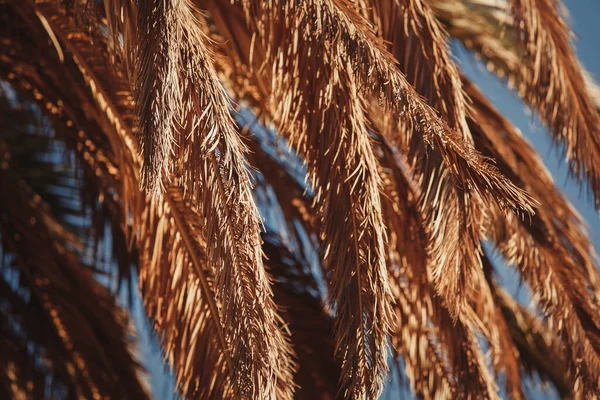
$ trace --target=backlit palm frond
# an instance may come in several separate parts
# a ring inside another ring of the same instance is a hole
[[[96,75],[103,65],[98,62],[86,65],[83,57],[77,60],[78,67],[91,90],[92,106],[97,108],[96,116],[100,125],[111,141],[112,147],[123,151],[118,157],[122,163],[119,167],[126,171],[128,167],[132,173],[125,176],[121,194],[123,201],[127,206],[135,225],[140,226],[143,209],[154,205],[144,205],[145,200],[137,194],[138,181],[136,175],[136,168],[137,152],[128,152],[128,149],[135,149],[135,142],[127,124],[128,118],[127,103],[121,100],[128,97],[122,94],[123,88],[119,91],[120,95],[110,98],[105,97],[108,93],[112,93],[111,85],[118,85],[118,78],[104,75]],[[209,391],[215,388],[204,382],[197,384],[197,379],[203,376],[196,373],[200,367],[197,363],[192,365],[193,373],[182,369],[197,356],[201,357],[205,348],[193,353],[189,352],[189,345],[195,345],[198,338],[194,336],[188,338],[179,336],[172,339],[181,341],[172,343],[167,354],[174,363],[180,376],[181,388],[183,393],[193,393],[197,386]],[[44,11],[49,13],[49,19],[53,21],[60,37],[72,41],[64,43],[74,50],[74,54],[80,54],[84,51],[85,35],[79,34],[70,36],[65,33],[75,29],[65,16],[60,13],[52,13],[52,4],[45,3]],[[208,379],[213,380],[213,376],[219,376],[222,370],[218,368],[206,368],[210,373]],[[201,321],[202,315],[191,315],[191,320],[198,323],[195,327],[201,327]],[[286,369],[277,371],[289,385],[291,380],[285,377]],[[218,348],[219,358],[229,351],[229,348]],[[244,379],[248,377],[233,374],[231,368],[228,372],[229,378],[236,375],[236,379]],[[156,278],[161,271],[148,271],[151,277]],[[215,294],[211,292],[202,294],[207,297],[211,297]],[[215,362],[215,358],[208,357],[207,362]],[[140,268],[145,269],[149,264],[141,264]],[[187,248],[188,252],[195,252],[195,248]],[[71,70],[66,73],[77,74],[76,70]],[[140,231],[128,232],[136,236]],[[149,298],[150,294],[145,292],[144,297]],[[169,199],[170,194],[166,193],[164,197]],[[179,298],[184,298],[187,293],[183,293]],[[158,232],[149,232],[154,236]],[[81,100],[90,101],[89,97]],[[221,377],[221,382],[228,377]],[[170,268],[167,264],[163,268]],[[130,101],[129,108],[133,107]],[[270,340],[277,339],[271,336]],[[86,46],[91,46],[89,41]],[[145,238],[139,238],[143,242]],[[179,318],[177,314],[173,318]]]
[[[600,125],[600,118],[594,93],[594,85],[586,71],[582,69],[571,46],[572,32],[561,15],[562,3],[554,0],[518,0],[487,2],[472,0],[463,4],[435,2],[441,18],[449,25],[451,33],[485,59],[491,69],[508,79],[517,90],[520,96],[537,111],[541,119],[550,129],[555,140],[563,146],[572,173],[579,180],[586,176],[598,209],[599,168],[598,163],[600,146],[595,129]]]
[[[421,207],[431,226],[432,240],[429,244],[436,290],[446,301],[453,315],[457,315],[466,300],[465,287],[470,277],[481,265],[479,240],[482,235],[480,231],[482,214],[480,210],[483,206],[480,197],[472,194],[468,186],[452,173],[452,166],[447,164],[436,154],[427,155],[427,150],[419,140],[411,140],[409,136],[399,133],[408,131],[409,126],[395,127],[392,120],[376,127],[383,134],[393,139],[394,144],[404,149],[409,159],[409,163],[422,188]],[[466,121],[467,100],[463,93],[459,73],[447,50],[445,33],[427,3],[417,0],[406,1],[380,2],[374,1],[371,18],[382,38],[390,43],[389,49],[416,90],[421,95],[437,110],[452,130],[462,136],[465,143],[473,143]]]
[[[598,338],[598,307],[596,301],[586,293],[598,293],[598,274],[595,267],[593,250],[577,216],[561,194],[557,192],[544,168],[527,144],[507,121],[502,118],[471,84],[466,84],[473,101],[472,130],[478,137],[482,152],[499,160],[499,168],[508,176],[513,177],[541,199],[540,213],[524,221],[497,211],[491,213],[489,235],[510,264],[517,266],[524,280],[533,288],[534,298],[547,313],[550,323],[561,332],[560,336],[571,359],[574,376],[581,377],[586,389],[591,392],[597,391],[598,357],[596,346]],[[557,214],[561,216],[560,223],[555,222]],[[503,165],[505,160],[511,160],[509,165]]]

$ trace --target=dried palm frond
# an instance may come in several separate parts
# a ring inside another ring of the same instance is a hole
[[[350,70],[332,70],[325,75],[315,68],[317,58],[326,55],[321,52],[311,52],[311,47],[303,45],[283,60],[284,67],[274,71],[275,91],[273,95],[275,120],[280,126],[281,133],[288,135],[290,143],[308,163],[309,182],[315,193],[315,201],[321,223],[322,238],[331,286],[330,295],[335,302],[337,354],[342,363],[341,392],[344,396],[377,396],[382,387],[382,378],[387,368],[387,338],[390,322],[389,294],[384,257],[384,243],[379,194],[379,178],[355,78]],[[302,70],[306,78],[297,81],[288,73],[295,69]],[[314,109],[321,102],[321,108]]]
[[[589,78],[589,74],[582,69],[571,46],[572,33],[561,15],[562,4],[555,0],[517,0],[490,2],[472,0],[461,4],[455,1],[448,3],[433,1],[441,17],[450,27],[450,32],[487,61],[490,68],[499,74],[508,78],[510,83],[515,86],[520,96],[538,112],[543,122],[550,128],[555,140],[563,146],[572,173],[579,181],[586,176],[595,200],[596,208],[600,207],[599,198],[599,171],[598,160],[600,149],[596,128],[600,123],[593,82]]]
[[[296,251],[292,251],[281,242],[274,234],[263,235],[264,240],[265,262],[276,282],[274,286],[275,301],[283,308],[282,315],[291,332],[291,341],[294,347],[298,361],[298,370],[295,376],[295,380],[298,384],[296,398],[305,399],[333,399],[336,395],[340,369],[334,360],[333,319],[325,310],[320,298],[314,294],[319,293],[315,278],[308,273],[310,268],[306,266],[307,260]]]
[[[406,152],[412,172],[416,175],[422,188],[421,207],[431,226],[432,237],[430,253],[433,258],[431,265],[435,266],[433,276],[437,293],[445,299],[453,314],[457,316],[466,300],[465,287],[470,277],[481,265],[479,240],[483,233],[479,231],[482,203],[478,197],[469,194],[470,190],[451,173],[452,169],[434,154],[430,156],[419,141],[410,139],[409,135],[399,135],[394,131],[405,132],[413,125],[397,127],[390,120],[376,124],[377,129],[389,138],[394,137],[393,143]],[[462,90],[459,72],[449,56],[446,44],[446,35],[427,3],[417,0],[406,1],[382,2],[373,1],[370,18],[377,27],[382,38],[390,43],[389,49],[398,62],[401,69],[420,95],[424,96],[448,123],[450,128],[461,136],[466,143],[473,143],[466,121],[467,100]],[[472,203],[464,200],[472,197]]]
[[[555,186],[552,178],[537,154],[512,124],[508,121],[490,104],[473,84],[463,77],[464,86],[472,101],[470,123],[479,148],[482,153],[498,161],[497,165],[503,173],[541,201],[536,217],[543,221],[545,231],[558,243],[564,244],[564,250],[589,281],[589,288],[595,293],[600,293],[600,279],[596,265],[597,255],[590,240],[587,230],[580,216],[566,198]],[[531,221],[521,221],[526,228],[532,227]]]
[[[127,119],[122,117],[129,115],[126,109],[127,104],[118,102],[119,98],[111,99],[105,98],[105,94],[111,93],[110,88],[114,81],[103,82],[96,73],[99,67],[98,63],[92,64],[85,64],[84,58],[79,58],[77,66],[92,89],[93,98],[91,105],[98,108],[98,121],[111,140],[113,146],[125,151],[121,155],[123,163],[122,168],[131,168],[135,172],[135,161],[137,157],[137,152],[126,152],[129,148],[136,148],[131,133],[128,129]],[[169,353],[172,360],[174,360],[181,377],[181,386],[183,393],[194,390],[198,378],[194,372],[186,375],[180,370],[195,357],[196,353],[190,354],[186,343],[195,343],[198,338],[192,337],[190,342],[178,341]],[[52,14],[53,10],[50,4],[44,4],[44,11],[54,16],[49,18],[58,30],[58,36],[63,40],[72,40],[72,42],[65,42],[69,49],[75,50],[75,54],[83,49],[84,44],[90,46],[83,35],[69,36],[65,33],[76,28],[67,20],[59,13]],[[123,196],[135,222],[141,221],[143,208],[140,208],[140,201],[146,202],[136,194],[136,190],[129,189],[137,187],[135,173],[127,176],[128,182],[124,180]],[[286,368],[276,368],[279,362],[285,362],[285,356],[275,363],[264,367],[276,370],[278,375],[283,377],[284,382],[290,383],[292,378],[286,378]],[[234,376],[238,379],[248,379],[247,375],[233,374],[233,365],[228,372],[229,377]],[[219,369],[208,368],[211,380],[220,373]],[[219,358],[229,351],[229,347],[220,347],[219,352]],[[277,336],[272,334],[260,338],[270,340],[277,340]],[[202,315],[193,315],[189,317],[198,322]],[[214,296],[213,292],[203,294],[209,297]],[[241,390],[239,382],[236,381],[237,391]],[[154,279],[158,271],[153,271],[151,275]],[[267,386],[261,387],[257,390],[268,390]],[[259,325],[261,329],[269,326],[267,325]],[[171,194],[165,194],[165,198],[170,198]],[[81,99],[90,102],[89,97]],[[190,248],[189,252],[195,252],[194,248]],[[140,231],[130,232],[137,235]],[[123,112],[115,104],[119,104]],[[203,383],[200,387],[205,387],[206,383]],[[193,368],[199,368],[195,363]],[[132,106],[130,101],[127,106]],[[152,236],[157,233],[151,232]],[[202,351],[196,354],[201,355]],[[193,382],[195,386],[190,386]]]
[[[589,393],[597,393],[598,389],[597,385],[600,366],[598,356],[598,306],[587,289],[586,274],[575,266],[572,259],[565,255],[563,250],[550,240],[538,222],[534,220],[535,226],[527,231],[516,219],[503,220],[494,215],[494,227],[490,232],[490,236],[509,263],[517,266],[525,281],[529,283],[534,293],[534,298],[548,314],[548,323],[558,332],[563,342],[574,375],[581,379],[581,383]]]
[[[476,277],[476,283],[471,298],[477,300],[472,302],[477,316],[477,322],[482,326],[490,347],[493,367],[498,380],[503,374],[507,394],[510,399],[526,399],[522,386],[521,362],[518,350],[511,336],[509,328],[504,318],[493,275],[493,267],[489,259],[484,254],[483,261],[483,268]]]
[[[579,179],[586,176],[595,199],[596,208],[600,208],[600,141],[599,136],[600,116],[586,90],[586,83],[570,41],[572,33],[560,14],[560,0],[511,0],[518,36],[523,45],[526,64],[530,68],[522,68],[521,77],[522,81],[520,91],[523,96],[539,113],[542,119],[550,128],[555,139],[565,146],[567,160],[569,161],[572,173]]]
[[[239,138],[228,108],[228,100],[217,78],[204,45],[205,38],[199,28],[190,3],[186,0],[170,2],[148,2],[138,5],[138,30],[140,37],[134,39],[139,49],[136,58],[136,100],[142,106],[140,114],[142,143],[145,161],[142,179],[155,193],[161,183],[163,173],[181,173],[181,184],[200,205],[200,210],[206,218],[204,227],[207,240],[216,245],[207,252],[215,273],[215,292],[224,324],[228,345],[237,362],[231,366],[234,374],[240,377],[241,383],[236,389],[240,394],[270,397],[274,392],[275,377],[279,374],[292,374],[286,340],[278,327],[270,286],[262,264],[259,230],[259,216],[250,193],[250,183],[244,159],[245,148]],[[181,165],[169,167],[168,161],[172,143],[180,148],[174,152]]]
[[[89,232],[51,225],[60,241],[87,249],[88,236],[97,255],[106,236],[101,225],[109,223],[122,268],[136,259],[143,302],[182,398],[376,398],[381,392],[388,367],[389,343],[415,394],[423,398],[498,398],[500,393],[523,399],[529,374],[538,374],[565,396],[588,397],[598,393],[600,330],[597,299],[600,289],[594,251],[579,215],[558,191],[538,157],[516,131],[460,73],[448,49],[446,27],[458,37],[453,23],[478,15],[469,34],[481,28],[488,36],[467,39],[490,46],[505,63],[527,57],[519,44],[531,31],[516,29],[509,9],[494,0],[396,0],[189,1],[81,0],[11,0],[0,5],[0,73],[18,93],[38,105],[83,173],[82,194],[75,197],[91,215]],[[1,327],[8,362],[0,364],[0,395],[38,396],[44,373],[73,393],[78,383],[64,366],[71,353],[46,351],[47,363],[30,367],[23,340],[43,349],[63,347],[61,337],[36,335],[34,321],[25,320],[27,332],[22,338]],[[518,270],[545,319],[539,320],[507,297],[494,281],[493,268],[479,244],[486,235]],[[0,289],[12,308],[1,308],[0,316],[20,319],[24,308],[17,289],[6,290]],[[543,366],[544,352],[557,357],[559,369]],[[454,2],[467,10],[462,17],[447,9]],[[557,68],[548,68],[542,80],[555,81]],[[13,157],[9,171],[23,177]],[[510,75],[522,79],[519,63]],[[120,358],[106,352],[109,363]],[[509,33],[502,37],[501,19]],[[23,158],[23,166],[38,166]]]
[[[120,172],[112,160],[113,155],[104,138],[91,138],[88,133],[94,133],[97,129],[89,117],[70,105],[82,103],[77,96],[61,85],[61,77],[55,73],[60,61],[50,55],[41,56],[40,52],[28,55],[23,46],[32,49],[35,45],[34,39],[21,34],[17,43],[9,31],[2,30],[1,39],[11,55],[0,58],[0,73],[23,95],[40,107],[45,109],[51,121],[55,136],[65,141],[68,148],[78,155],[80,161],[74,174],[82,173],[81,183],[83,187],[73,189],[79,199],[69,200],[69,204],[83,203],[85,214],[90,214],[91,222],[84,232],[77,233],[92,236],[92,254],[97,255],[100,242],[107,239],[105,228],[110,225],[110,234],[112,257],[117,263],[118,285],[124,282],[131,284],[131,273],[137,257],[135,250],[126,239],[127,223],[121,208],[119,194],[111,190],[120,185]],[[31,64],[37,62],[36,58],[42,59],[47,68],[42,70],[31,68]],[[74,218],[81,218],[82,209],[70,210]],[[33,168],[31,161],[26,160],[20,168]],[[47,169],[41,165],[35,172],[36,176]],[[17,16],[13,14],[11,24],[14,28],[17,24]],[[21,142],[26,147],[30,140]],[[53,193],[50,200],[58,195]],[[34,187],[38,192],[42,188]],[[128,293],[132,296],[132,287]],[[74,227],[80,231],[82,227]]]
[[[297,102],[303,95],[304,82],[311,82],[315,80],[308,78],[309,70],[307,58],[290,55],[291,63],[284,60],[281,66],[273,70],[274,77],[270,79],[268,69],[260,67],[262,63],[261,58],[268,59],[269,55],[268,49],[275,49],[282,45],[272,40],[287,40],[274,34],[282,29],[290,29],[286,27],[277,28],[283,19],[277,13],[285,11],[285,7],[289,7],[297,16],[299,27],[290,33],[290,38],[306,29],[309,33],[315,31],[310,27],[312,17],[319,14],[312,14],[314,10],[323,8],[332,14],[324,14],[332,20],[322,24],[323,27],[333,26],[343,32],[344,26],[348,26],[349,17],[340,10],[347,11],[351,16],[352,13],[341,5],[339,10],[334,3],[326,2],[320,3],[300,2],[297,8],[286,4],[283,8],[276,5],[269,5],[271,11],[258,8],[254,10],[252,4],[246,4],[245,11],[255,16],[250,22],[251,27],[256,23],[257,31],[261,33],[262,39],[253,41],[252,56],[242,50],[239,54],[241,60],[248,63],[251,69],[254,65],[259,72],[256,80],[259,88],[263,86],[259,83],[263,80],[273,79],[275,90],[271,102],[266,102],[266,106],[271,108],[270,115],[277,124],[281,133],[286,133],[292,124],[299,126],[302,132],[307,128],[301,128],[306,125],[310,131],[310,124],[305,123],[305,111],[312,106],[299,106]],[[358,63],[358,59],[368,61],[380,73],[381,79],[378,85],[382,86],[383,76],[387,77],[389,73],[387,68],[392,68],[396,75],[390,74],[403,82],[405,90],[411,90],[402,76],[395,68],[394,65],[384,51],[365,42],[366,32],[361,32],[357,35],[341,36],[341,41],[335,41],[334,33],[327,28],[324,33],[326,37],[329,37],[342,47],[335,54],[346,54],[349,63],[356,64],[355,71],[348,79],[358,79],[358,83],[371,79],[361,74],[365,69]],[[291,142],[298,151],[302,154],[313,145],[311,140],[306,139],[303,133],[291,134]],[[208,6],[212,10],[216,10],[212,15],[219,15],[216,19],[217,25],[226,18],[237,19],[235,11],[221,11],[222,5]],[[345,62],[334,56],[330,61],[325,60],[343,75],[347,73],[344,69]],[[289,75],[285,75],[287,71],[301,71],[306,74],[306,78],[299,78],[300,86],[295,86],[297,79]],[[363,50],[364,54],[359,56],[347,51],[352,41],[358,41],[355,48]],[[311,48],[320,48],[320,41],[324,39],[316,35],[314,44]],[[288,95],[280,95],[277,91],[281,84]],[[222,27],[225,32],[236,24],[228,23]],[[267,51],[261,49],[261,42],[269,43]],[[262,26],[269,27],[269,31],[262,32]],[[390,65],[385,65],[382,59],[390,61]],[[435,113],[431,110],[430,117],[435,119]],[[418,99],[413,91],[409,96]],[[306,8],[306,12],[298,12],[297,10]],[[286,118],[282,118],[282,111],[284,116],[290,115]],[[422,136],[416,135],[418,141]],[[327,101],[322,104],[327,107]],[[422,103],[421,107],[428,107]],[[320,190],[318,184],[316,190]],[[447,281],[453,282],[453,278]],[[270,16],[269,12],[275,14]],[[310,90],[320,90],[315,88]]]
[[[525,221],[494,212],[490,214],[490,226],[488,233],[508,262],[517,266],[523,278],[533,289],[535,299],[548,315],[548,319],[560,333],[561,339],[568,350],[573,375],[581,379],[587,393],[597,392],[599,359],[597,350],[598,330],[599,311],[597,301],[588,293],[598,293],[598,273],[595,267],[593,250],[576,214],[560,193],[556,191],[549,176],[528,145],[508,122],[502,118],[472,85],[468,83],[467,88],[473,100],[472,130],[478,137],[482,152],[502,161],[498,164],[501,171],[519,181],[542,199],[542,212]],[[504,164],[505,160],[511,160],[509,165]]]
[[[570,376],[565,376],[567,365],[560,350],[560,346],[556,341],[554,333],[524,307],[516,302],[505,290],[494,285],[493,290],[498,303],[509,330],[512,340],[517,348],[522,366],[525,371],[532,375],[536,372],[542,379],[552,382],[562,397],[570,397],[573,389]],[[549,358],[554,362],[548,363]]]
[[[449,309],[433,291],[433,259],[428,252],[432,234],[420,210],[418,202],[418,191],[407,176],[388,142],[384,142],[383,151],[385,155],[383,164],[389,171],[386,181],[386,192],[390,201],[386,203],[385,216],[390,234],[389,256],[393,266],[390,273],[395,301],[395,310],[399,322],[397,331],[392,341],[400,355],[404,357],[408,377],[414,390],[423,397],[441,399],[449,396],[495,398],[496,388],[487,370],[468,315],[468,307],[464,307],[460,314],[452,318]]]

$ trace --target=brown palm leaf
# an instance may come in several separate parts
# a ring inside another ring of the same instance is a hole
[[[553,0],[393,0],[143,1],[131,0],[7,0],[0,6],[0,88],[10,88],[3,97],[13,110],[26,104],[52,126],[52,139],[66,148],[66,156],[53,149],[49,160],[39,160],[36,152],[3,160],[0,177],[11,190],[0,195],[2,247],[19,256],[4,260],[3,269],[30,276],[16,284],[6,276],[0,278],[1,349],[0,396],[37,398],[64,392],[82,397],[146,396],[125,337],[126,315],[81,260],[109,249],[118,264],[116,280],[138,279],[144,306],[181,396],[185,398],[376,398],[384,390],[390,352],[402,367],[413,392],[421,398],[524,398],[531,378],[551,383],[562,396],[588,398],[599,395],[600,362],[599,283],[596,255],[580,216],[555,186],[540,159],[514,128],[461,73],[447,44],[453,35],[505,75],[565,146],[576,177],[586,174],[595,192],[598,156],[592,135],[599,109],[591,80],[574,57],[559,3]],[[495,269],[482,249],[485,238],[514,267],[531,292],[536,314],[515,302],[495,281]],[[13,183],[51,174],[42,166],[75,161],[82,175],[58,191]],[[69,219],[49,217],[54,208],[84,217],[86,229],[72,229]],[[24,150],[36,140],[26,132],[13,141],[3,126],[0,140]],[[39,334],[44,321],[55,327],[50,336]],[[63,285],[62,272],[84,283]],[[27,318],[27,306],[47,319]],[[30,125],[9,112],[7,120]],[[79,215],[65,199],[84,208]],[[35,294],[28,305],[23,288]],[[35,191],[49,202],[41,207]],[[82,291],[94,293],[94,304]],[[97,272],[115,270],[104,265]]]

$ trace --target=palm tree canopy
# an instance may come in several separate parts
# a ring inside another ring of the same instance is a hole
[[[486,62],[487,67],[510,86],[539,117],[566,158],[573,178],[590,190],[596,210],[600,209],[600,92],[575,55],[564,8],[559,0],[102,0],[0,0],[0,335],[0,396],[8,398],[146,398],[150,397],[127,306],[118,305],[117,293],[139,291],[166,364],[174,374],[178,395],[184,398],[303,399],[378,398],[391,373],[406,377],[414,394],[421,398],[525,399],[524,380],[536,375],[566,398],[600,397],[600,280],[597,257],[581,217],[556,186],[541,159],[517,130],[461,71],[447,43],[453,38]],[[515,269],[532,294],[535,310],[521,305],[499,285],[486,241]]]

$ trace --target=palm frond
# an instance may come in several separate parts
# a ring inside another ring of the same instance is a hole
[[[139,46],[135,78],[137,103],[143,106],[140,112],[142,148],[145,157],[142,180],[154,193],[158,190],[163,174],[181,173],[181,184],[199,204],[205,219],[204,227],[208,241],[219,244],[207,252],[216,279],[214,288],[230,349],[236,360],[232,366],[234,375],[239,376],[238,393],[267,398],[273,395],[277,374],[291,376],[290,350],[276,320],[276,313],[269,282],[261,259],[258,210],[254,204],[250,191],[250,182],[244,159],[245,147],[240,140],[228,108],[228,100],[219,82],[204,45],[205,38],[199,29],[190,4],[186,0],[164,3],[146,3],[138,7],[138,30],[143,37],[135,39]],[[181,166],[170,166],[169,162],[174,144],[179,148],[174,159],[183,160]],[[291,386],[287,397],[291,397],[293,390]],[[178,123],[182,125],[179,131],[175,127]]]
[[[527,68],[522,68],[520,93],[539,113],[544,122],[549,126],[555,139],[563,145],[573,174],[579,179],[586,176],[595,199],[596,209],[600,208],[600,142],[598,128],[600,124],[600,116],[586,90],[586,83],[575,54],[571,48],[571,30],[561,16],[559,0],[511,0],[519,41],[524,47],[524,52]]]
[[[598,162],[600,146],[595,129],[599,126],[600,118],[594,93],[594,85],[586,71],[582,69],[571,46],[572,32],[561,15],[562,3],[554,0],[512,0],[508,2],[483,2],[472,0],[465,4],[434,2],[442,19],[450,26],[450,32],[487,61],[489,67],[503,77],[508,78],[511,85],[515,86],[520,96],[536,110],[542,120],[549,128],[554,138],[564,149],[573,176],[580,180],[586,177],[595,201],[596,208],[600,207],[598,200]]]
[[[392,0],[195,1],[77,0],[32,0],[0,4],[0,74],[17,92],[14,104],[36,104],[65,152],[46,160],[28,145],[47,143],[32,136],[1,136],[12,152],[0,176],[25,180],[31,189],[18,185],[18,196],[0,195],[4,247],[13,251],[4,258],[0,305],[2,349],[8,356],[0,366],[0,396],[35,396],[68,392],[80,397],[102,396],[120,379],[135,387],[137,365],[120,374],[100,375],[100,368],[122,368],[114,362],[128,358],[128,339],[114,339],[119,356],[109,351],[91,360],[104,338],[76,339],[107,327],[79,312],[80,325],[71,326],[63,311],[87,307],[116,308],[118,331],[124,334],[126,320],[109,293],[93,280],[86,256],[95,264],[111,236],[120,274],[138,273],[142,299],[182,398],[374,398],[381,394],[391,352],[417,396],[424,398],[524,398],[532,376],[553,384],[561,395],[583,398],[599,395],[600,362],[599,283],[596,255],[581,218],[556,187],[540,159],[519,133],[458,70],[446,42],[453,35],[504,73],[566,146],[574,174],[594,182],[596,159],[591,125],[575,135],[578,125],[592,122],[598,110],[591,81],[571,53],[567,28],[556,0]],[[512,300],[494,281],[494,268],[482,248],[486,236],[530,289],[539,318]],[[62,281],[44,287],[44,276],[55,271],[81,277],[85,291],[102,290],[98,304],[55,301]],[[34,230],[23,213],[4,214],[19,204],[36,215]],[[45,320],[65,326],[44,337],[37,331]],[[45,240],[39,253],[28,255],[18,245]],[[59,180],[49,164],[73,163]],[[60,318],[55,320],[42,305],[51,304]],[[27,318],[28,308],[49,318]],[[572,115],[556,115],[557,106],[573,111]],[[43,278],[13,280],[15,273]],[[546,354],[556,358],[556,365],[544,365]],[[71,217],[86,219],[72,230]],[[41,270],[41,256],[51,267]],[[51,213],[61,212],[60,224]]]
[[[409,159],[409,163],[422,188],[421,207],[431,226],[432,237],[430,252],[435,267],[433,277],[437,293],[444,298],[453,314],[457,316],[466,300],[466,285],[470,278],[481,266],[479,238],[483,235],[479,230],[482,204],[476,195],[471,195],[469,189],[453,175],[451,167],[435,154],[430,155],[418,140],[411,140],[409,136],[396,134],[410,129],[413,125],[395,127],[392,120],[376,127],[387,137],[394,137],[394,144],[403,149]],[[378,28],[378,32],[384,40],[390,43],[389,48],[408,80],[458,135],[467,143],[473,142],[466,120],[467,99],[463,92],[459,72],[449,55],[446,43],[446,34],[427,3],[419,0],[410,1],[374,2],[370,18]],[[472,202],[465,202],[466,198],[473,198]]]
[[[325,310],[320,298],[314,294],[319,294],[315,277],[306,272],[311,269],[306,265],[307,260],[300,254],[287,248],[280,239],[273,234],[268,233],[263,236],[264,240],[265,262],[276,282],[274,286],[275,299],[282,308],[282,316],[291,332],[291,340],[297,356],[298,369],[295,375],[295,381],[298,385],[296,398],[303,399],[327,399],[335,397],[339,380],[340,369],[334,359],[333,318]]]
[[[10,154],[4,141],[1,148],[4,167],[0,171],[0,180],[4,190],[0,200],[2,212],[1,224],[3,248],[14,255],[14,262],[21,284],[29,290],[29,300],[41,313],[36,317],[44,319],[47,334],[55,336],[60,349],[65,353],[68,373],[75,392],[84,397],[123,396],[134,398],[147,398],[146,386],[139,375],[140,371],[132,352],[129,321],[125,312],[116,305],[112,295],[93,278],[91,272],[81,265],[76,256],[68,250],[70,244],[60,241],[62,226],[51,214],[41,198],[6,166],[10,163]],[[118,357],[107,357],[105,352],[119,348]],[[35,248],[35,253],[29,250]]]
[[[129,127],[132,120],[131,97],[123,93],[127,85],[120,84],[117,76],[97,73],[102,69],[105,73],[109,68],[107,64],[108,59],[104,59],[103,64],[92,58],[82,57],[82,53],[91,51],[90,42],[86,35],[76,29],[69,17],[56,9],[56,5],[44,2],[42,11],[48,15],[48,19],[57,31],[57,36],[72,53],[76,60],[76,66],[79,71],[71,70],[65,72],[71,74],[81,73],[91,91],[90,98],[82,98],[98,110],[96,114],[98,124],[108,137],[113,147],[123,152],[116,157],[120,160],[119,168],[123,171],[132,171],[125,176],[120,188],[124,206],[132,218],[134,226],[139,226],[143,215],[144,208],[158,206],[159,204],[147,205],[143,196],[136,195],[138,184],[136,167],[139,163],[134,138]],[[172,344],[176,352],[167,352],[178,368],[182,368],[197,355],[202,356],[202,351],[190,355],[185,341]],[[189,384],[195,382],[197,373],[188,373],[182,369],[178,369],[181,379],[181,388],[183,393],[196,389]],[[244,379],[248,377],[234,372],[232,366],[227,372],[229,377],[234,376],[238,379]],[[277,374],[284,377],[283,382],[292,382],[286,376],[286,368],[277,369]],[[209,369],[211,380],[220,374],[220,369]],[[113,98],[105,97],[119,86],[118,95]],[[221,347],[219,351],[220,358],[229,351],[229,345],[225,348]],[[129,230],[130,239],[135,239],[139,232]],[[192,321],[199,321],[203,315],[191,315]],[[276,334],[262,339],[277,341]],[[215,294],[211,292],[202,294],[212,298]],[[188,251],[192,253],[198,250],[189,247]],[[274,370],[274,365],[269,365],[264,367]],[[197,338],[192,336],[191,343],[195,343]],[[173,200],[168,193],[163,197]],[[278,362],[285,362],[286,358],[282,357]],[[147,271],[155,276],[157,271]],[[268,385],[256,390],[268,389]],[[94,60],[89,65],[85,60]],[[193,368],[199,368],[198,364],[193,364]],[[203,380],[201,387],[207,387]],[[68,33],[78,33],[73,36]],[[150,296],[147,292],[144,297]],[[143,242],[145,238],[139,238]],[[186,352],[180,350],[185,348]]]
[[[386,189],[389,201],[385,216],[390,234],[389,258],[392,263],[390,274],[395,301],[395,309],[399,324],[392,342],[404,358],[409,379],[414,390],[426,398],[445,398],[449,396],[468,397],[496,398],[497,390],[484,362],[482,352],[476,340],[468,306],[463,307],[458,315],[452,315],[449,308],[433,289],[433,258],[427,253],[432,236],[418,203],[419,191],[406,175],[390,144],[384,141],[385,166],[389,171]]]
[[[490,227],[488,233],[508,262],[517,266],[523,278],[533,289],[535,298],[548,315],[549,320],[558,331],[572,363],[573,375],[582,379],[582,383],[589,392],[597,392],[598,355],[595,345],[598,339],[598,326],[594,321],[599,319],[597,302],[586,293],[598,291],[598,273],[595,267],[593,250],[577,216],[561,194],[557,192],[544,168],[527,144],[509,123],[503,119],[481,95],[473,85],[467,85],[473,101],[472,131],[483,136],[479,141],[483,152],[500,160],[512,160],[512,166],[501,165],[504,161],[499,162],[499,167],[517,181],[522,180],[524,186],[543,199],[543,212],[534,216],[526,222],[497,211],[490,214]],[[556,222],[556,215],[550,209],[562,216],[560,224]]]
[[[488,102],[475,85],[463,77],[464,86],[472,101],[469,123],[479,149],[485,155],[496,160],[499,169],[507,176],[540,200],[540,206],[535,218],[541,220],[544,225],[544,230],[557,243],[563,244],[563,249],[571,260],[575,260],[575,264],[589,282],[589,289],[598,294],[600,279],[596,265],[597,256],[582,218],[555,185],[553,179],[540,158],[515,127],[508,121]],[[521,221],[526,230],[532,227],[531,221]]]
[[[497,294],[495,289],[494,272],[493,266],[488,257],[484,254],[483,259],[483,268],[476,277],[476,282],[473,288],[473,292],[470,297],[477,300],[471,302],[477,317],[476,323],[481,326],[490,346],[491,358],[497,381],[503,376],[507,395],[512,399],[526,399],[523,389],[523,381],[521,371],[521,363],[518,350],[510,334],[509,328],[504,318]]]
[[[341,392],[344,396],[377,396],[382,387],[382,378],[387,368],[387,338],[390,322],[389,296],[384,259],[384,242],[379,193],[379,178],[361,103],[358,96],[358,85],[350,71],[331,71],[328,77],[309,65],[325,54],[310,52],[310,47],[304,45],[282,62],[287,66],[274,72],[275,92],[273,97],[278,99],[273,114],[283,133],[288,135],[290,143],[308,163],[309,181],[315,193],[315,203],[320,217],[323,243],[330,282],[330,296],[335,302],[337,354],[342,363]],[[292,78],[288,71],[302,70],[307,79],[302,79],[291,86]],[[321,107],[313,113],[305,113],[320,102]],[[315,82],[316,86],[310,91],[305,83]],[[270,17],[261,13],[259,17]],[[302,65],[296,63],[302,59]]]
[[[524,371],[532,375],[536,373],[543,379],[552,383],[562,397],[570,397],[573,393],[572,377],[565,375],[567,364],[558,344],[554,333],[535,316],[524,307],[516,302],[504,289],[494,285],[493,289],[503,316],[505,320],[513,342],[517,348]],[[553,359],[554,363],[548,363],[547,359]]]

